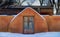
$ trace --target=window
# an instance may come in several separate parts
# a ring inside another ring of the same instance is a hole
[[[24,33],[34,33],[34,19],[33,18],[35,17],[31,16],[27,17],[29,16],[25,16],[24,19]]]

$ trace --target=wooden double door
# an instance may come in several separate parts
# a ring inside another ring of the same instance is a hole
[[[32,16],[24,16],[24,21],[23,25],[24,23],[23,27],[25,27],[23,29],[23,33],[28,34],[34,33],[34,17]]]

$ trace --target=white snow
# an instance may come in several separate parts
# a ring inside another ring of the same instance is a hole
[[[0,37],[60,37],[60,32],[46,32],[33,34],[22,34],[14,33],[4,32],[0,32]]]

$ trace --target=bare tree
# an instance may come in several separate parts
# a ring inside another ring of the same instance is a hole
[[[42,5],[44,0],[39,0],[41,7]]]
[[[26,1],[27,0],[23,0],[21,3],[21,0],[20,0],[19,4],[20,2],[20,7],[22,3]]]
[[[32,4],[37,0],[30,1],[32,0],[28,1],[27,2],[28,6],[32,6]]]

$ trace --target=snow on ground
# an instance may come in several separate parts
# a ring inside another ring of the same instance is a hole
[[[33,34],[22,34],[14,33],[4,32],[0,32],[0,37],[60,37],[60,32],[46,32]]]

